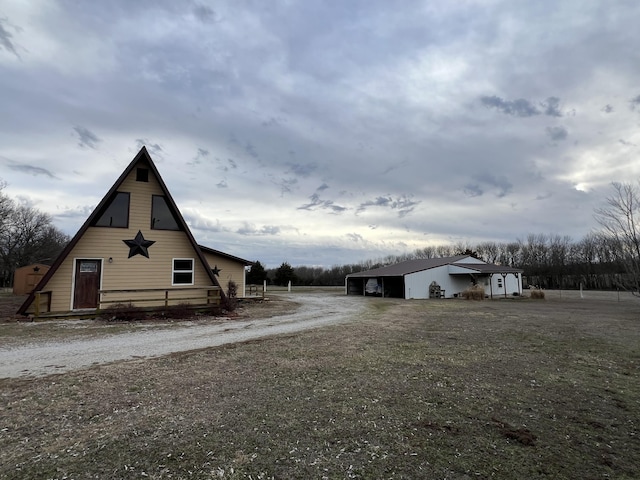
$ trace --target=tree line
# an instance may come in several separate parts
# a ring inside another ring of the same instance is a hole
[[[593,232],[575,243],[570,237],[553,234],[529,234],[526,238],[504,243],[489,241],[473,244],[469,243],[429,246],[399,255],[390,255],[383,258],[365,260],[358,263],[333,266],[329,268],[304,266],[291,267],[286,261],[277,268],[267,269],[259,262],[253,265],[247,274],[247,284],[260,284],[266,279],[270,284],[286,285],[290,279],[294,285],[311,286],[333,286],[344,285],[346,275],[377,268],[409,260],[447,257],[466,254],[482,260],[486,262],[523,269],[526,283],[544,288],[579,288],[581,283],[584,289],[611,289],[620,284],[630,285],[624,265],[617,257],[615,243],[605,236]]]
[[[285,285],[290,281],[296,285],[337,286],[344,285],[346,275],[414,259],[428,259],[466,254],[490,263],[524,269],[525,284],[557,289],[613,289],[620,288],[636,293],[640,292],[640,184],[612,183],[613,192],[602,207],[595,210],[594,217],[600,227],[576,242],[571,237],[557,234],[532,233],[521,239],[511,242],[501,242],[487,241],[475,244],[463,242],[452,245],[427,246],[408,253],[327,268],[303,266],[293,267],[286,262],[276,269],[267,269],[258,261],[248,273],[247,282],[261,284],[264,280],[277,285]]]
[[[7,184],[0,179],[0,287],[11,287],[13,283],[13,275],[16,268],[36,263],[51,264],[70,240],[70,237],[54,227],[50,216],[37,210],[33,207],[17,203],[3,192]]]

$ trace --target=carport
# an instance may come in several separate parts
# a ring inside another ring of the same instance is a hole
[[[449,298],[457,297],[473,284],[479,284],[484,287],[486,295],[493,297],[497,295],[520,295],[522,291],[521,283],[523,270],[507,266],[490,264],[467,254],[457,256],[426,259],[415,259],[366,271],[349,274],[345,278],[345,294],[350,295],[358,295],[412,299]]]

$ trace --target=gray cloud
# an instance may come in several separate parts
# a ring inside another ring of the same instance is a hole
[[[630,100],[631,108],[634,109],[638,106],[640,106],[640,95],[638,95]]]
[[[536,195],[535,200],[539,201],[544,200],[545,200],[552,197],[554,195],[551,193],[548,193],[544,194],[540,194]]]
[[[332,200],[323,200],[315,193],[309,197],[311,201],[296,208],[299,210],[307,210],[311,211],[317,209],[329,209],[333,213],[341,213],[348,209],[347,208],[339,205],[335,205]]]
[[[261,125],[264,127],[275,127],[280,126],[280,122],[277,118],[273,117],[270,117],[269,119],[262,122]]]
[[[471,183],[464,186],[464,193],[469,197],[476,197],[481,196],[485,193],[484,192],[481,187],[477,184],[471,184]]]
[[[253,225],[249,223],[245,222],[244,226],[235,231],[240,235],[253,236],[276,235],[281,232],[281,228],[277,226],[264,226],[260,228],[257,228]]]
[[[614,111],[614,107],[612,105],[608,104],[602,108],[602,111],[605,113],[611,113]]]
[[[557,126],[555,127],[546,127],[546,132],[549,137],[554,141],[560,141],[565,140],[568,136],[568,132],[566,128],[562,126]]]
[[[323,191],[330,188],[326,183],[321,184],[316,190],[317,191]]]
[[[0,45],[7,51],[14,54],[17,58],[21,58],[20,57],[13,42],[12,41],[13,35],[5,28],[5,24],[8,24],[8,18],[0,18]]]
[[[196,5],[193,9],[193,13],[195,17],[199,20],[204,23],[215,23],[218,21],[218,17],[215,11],[209,7],[204,5]]]
[[[228,188],[228,185],[226,181],[224,180],[223,180],[218,183],[215,185],[219,188]]]
[[[560,99],[556,97],[548,97],[545,102],[540,102],[541,110],[530,101],[522,98],[514,100],[505,100],[500,97],[495,96],[484,96],[480,98],[481,103],[488,108],[493,108],[505,114],[520,117],[530,117],[540,115],[545,115],[555,117],[561,117],[562,113],[560,110]]]
[[[138,149],[142,148],[145,145],[149,153],[153,156],[157,156],[162,158],[163,148],[159,144],[155,143],[151,143],[148,139],[144,138],[140,138],[135,140]]]
[[[364,242],[364,238],[362,235],[355,233],[349,233],[345,235],[350,241],[357,242]]]
[[[297,176],[303,177],[307,177],[313,173],[317,168],[317,166],[313,164],[288,163],[287,165],[290,167],[287,173],[292,173]]]
[[[9,168],[15,171],[28,174],[35,176],[46,176],[53,179],[57,179],[57,177],[48,170],[44,168],[30,165],[22,164],[10,164]]]
[[[500,198],[504,197],[512,191],[513,187],[512,183],[508,181],[505,177],[497,177],[489,173],[482,173],[473,176],[474,182],[465,185],[464,192],[468,197],[477,197],[481,196],[485,193],[486,187],[494,187],[496,190],[496,196]]]
[[[92,149],[96,149],[98,143],[102,141],[98,136],[88,129],[84,127],[80,126],[74,126],[73,129],[78,134],[79,140],[78,146],[83,147],[88,147]]]
[[[190,162],[187,162],[188,165],[196,165],[201,164],[203,159],[204,159],[210,155],[210,152],[207,150],[202,148],[198,148],[196,154]]]
[[[289,194],[293,193],[294,189],[298,182],[297,178],[292,178],[286,179],[284,178],[279,181],[274,183],[279,187],[281,196],[284,196],[285,194]]]
[[[537,115],[541,113],[532,103],[524,99],[519,99],[512,101],[503,100],[503,99],[497,96],[484,96],[479,100],[488,108],[492,107],[503,113],[520,117],[529,117]]]
[[[549,116],[558,117],[562,116],[560,109],[560,99],[556,97],[549,97],[546,101],[541,103],[544,108],[544,114]]]
[[[356,214],[360,213],[371,207],[375,207],[386,208],[397,211],[398,215],[400,218],[404,217],[413,211],[416,206],[422,202],[413,200],[413,195],[402,195],[394,199],[392,196],[381,196],[377,197],[373,200],[362,202],[356,210]]]
[[[245,146],[244,149],[247,154],[254,158],[258,158],[259,155],[258,154],[255,148],[252,144],[248,142]]]

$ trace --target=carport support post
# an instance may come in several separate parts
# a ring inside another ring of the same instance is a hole
[[[382,277],[382,290],[381,295],[382,293],[381,297],[384,298],[384,277]]]
[[[489,281],[490,287],[490,298],[493,299],[492,286],[492,281],[493,273],[490,273],[489,275],[490,283]]]
[[[503,277],[503,281],[504,295],[506,299],[507,297],[506,278],[507,274],[508,273],[501,273],[501,276]]]

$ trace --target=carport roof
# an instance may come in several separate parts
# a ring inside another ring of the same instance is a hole
[[[522,273],[523,270],[505,266],[483,263],[466,263],[463,261],[472,257],[466,255],[457,255],[459,256],[436,258],[410,260],[387,266],[366,271],[358,272],[347,275],[347,278],[378,277],[383,277],[402,276],[425,270],[431,269],[448,265],[454,265],[480,273]]]
[[[365,271],[350,274],[346,277],[370,277],[401,276],[446,265],[468,258],[468,255],[458,255],[460,256],[410,260],[387,266]]]
[[[458,267],[461,267],[466,269],[473,270],[479,273],[487,274],[506,273],[523,273],[524,270],[516,268],[506,266],[491,264],[473,264],[459,263],[457,262],[453,264]]]

